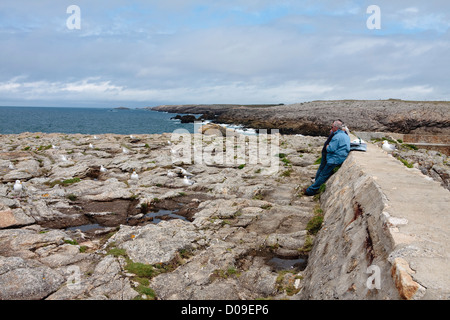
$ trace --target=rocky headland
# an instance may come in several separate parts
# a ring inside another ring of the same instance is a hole
[[[281,104],[273,105],[167,105],[152,107],[151,110],[179,113],[201,114],[203,119],[210,119],[218,123],[231,124],[240,124],[250,128],[261,129],[279,129],[281,134],[299,134],[315,136],[320,135],[324,136],[328,135],[330,124],[337,119],[342,119],[352,131],[388,132],[410,134],[435,134],[450,135],[450,102],[428,101],[406,101],[395,99],[387,100],[353,100],[315,101],[285,105]]]

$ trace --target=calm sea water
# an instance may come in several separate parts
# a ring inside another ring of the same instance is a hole
[[[176,114],[172,114],[142,109],[131,109],[127,110],[100,108],[77,108],[55,107],[0,107],[0,134],[16,134],[24,132],[61,133],[73,134],[77,133],[86,134],[102,134],[106,133],[121,134],[158,134],[166,132],[170,133],[177,129],[183,128],[192,133],[194,130],[194,124],[181,124],[179,120],[170,120]]]

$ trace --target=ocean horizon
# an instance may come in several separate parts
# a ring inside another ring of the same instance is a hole
[[[170,133],[177,129],[185,129],[192,133],[194,132],[194,124],[190,123],[181,123],[181,121],[176,119],[172,119],[176,114],[154,111],[149,109],[139,108],[122,109],[118,108],[92,107],[54,107],[0,106],[0,134],[19,134],[25,132],[60,133],[71,134],[152,134]]]
[[[18,134],[26,132],[56,133],[71,134],[122,134],[126,135],[137,134],[154,134],[171,133],[178,129],[184,129],[191,133],[195,132],[195,125],[192,123],[183,123],[178,119],[173,119],[177,114],[184,115],[183,113],[171,113],[142,108],[130,108],[80,107],[52,107],[20,106],[0,106],[0,134]],[[245,135],[257,135],[257,130],[249,128],[244,128],[240,125],[220,124],[226,127]],[[202,121],[202,123],[207,123],[212,121]]]

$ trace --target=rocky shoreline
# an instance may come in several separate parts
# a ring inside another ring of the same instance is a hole
[[[303,273],[315,235],[321,223],[321,212],[318,199],[303,196],[301,190],[310,184],[318,167],[317,163],[325,137],[285,135],[250,136],[234,135],[231,146],[219,133],[228,134],[229,130],[210,132],[202,129],[202,133],[179,136],[169,134],[128,136],[111,134],[99,135],[26,133],[15,135],[0,135],[0,299],[37,299],[60,300],[87,299],[180,299],[295,299],[302,286]],[[449,166],[447,157],[430,151],[405,149],[399,144],[398,154],[429,176],[449,188]],[[255,141],[260,148],[269,141],[278,147],[272,150],[270,167],[263,161],[252,161]],[[174,158],[174,154],[180,155],[181,142],[189,146],[188,158]],[[229,153],[232,159],[221,163],[219,156]],[[21,182],[21,190],[14,189],[17,179]],[[380,146],[382,141],[372,141]]]
[[[126,136],[109,134],[99,136],[33,133],[0,135],[0,299],[46,299],[51,300],[96,299],[226,299],[289,298],[301,289],[301,272],[306,267],[308,247],[315,237],[307,231],[308,223],[316,214],[318,202],[302,196],[300,190],[309,184],[316,171],[316,164],[324,139],[320,137],[278,136],[280,149],[275,156],[279,170],[266,175],[264,165],[241,161],[237,155],[233,163],[177,163],[172,161],[173,148],[178,141],[169,142],[172,134]],[[217,136],[195,134],[201,137],[202,149],[217,154],[226,147]],[[243,156],[248,155],[249,136],[231,148],[237,151],[245,149]],[[186,186],[183,169],[195,183]],[[22,190],[13,190],[17,180],[21,181]],[[131,178],[134,170],[139,176],[136,181]]]
[[[336,119],[342,119],[352,131],[387,132],[411,134],[435,134],[450,135],[450,120],[448,116],[450,112],[450,102],[444,101],[406,101],[395,99],[388,100],[351,100],[315,101],[285,105],[281,104],[275,105],[165,105],[149,108],[153,110],[174,113],[201,114],[203,119],[210,119],[218,123],[231,124],[240,124],[250,128],[261,129],[279,129],[281,134],[300,134],[314,136],[327,136],[330,124]]]

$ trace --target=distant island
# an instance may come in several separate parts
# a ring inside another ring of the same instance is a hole
[[[113,109],[120,110],[130,110],[130,108],[124,107],[120,106],[122,107],[117,107]]]

